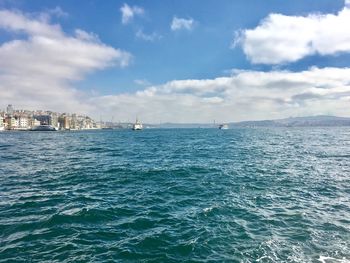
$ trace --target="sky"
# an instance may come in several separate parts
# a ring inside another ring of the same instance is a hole
[[[86,114],[98,120],[133,121],[137,117],[143,122],[151,123],[170,122],[187,123],[224,122],[271,119],[316,115],[350,116],[350,0],[276,0],[220,0],[137,1],[57,0],[0,0],[0,109],[12,103],[16,109],[42,109],[62,112]]]

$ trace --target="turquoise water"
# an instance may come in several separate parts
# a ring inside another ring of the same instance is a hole
[[[261,128],[224,130],[208,129],[155,129],[138,132],[126,131],[46,132],[0,132],[0,262],[244,262],[349,262],[350,252],[350,128]]]

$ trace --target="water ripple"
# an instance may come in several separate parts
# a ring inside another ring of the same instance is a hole
[[[110,131],[35,133],[0,132],[0,256],[0,262],[129,262],[322,262],[349,262],[350,256],[350,130],[346,128],[262,128],[258,129],[235,129],[223,131],[213,129],[145,130],[139,133],[128,131]]]

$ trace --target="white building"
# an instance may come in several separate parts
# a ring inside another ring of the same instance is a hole
[[[1,115],[0,117],[0,131],[3,131],[4,129],[4,119]]]
[[[12,128],[17,127],[18,123],[18,120],[17,122],[15,117],[11,117],[10,121],[11,127]]]
[[[20,124],[16,127],[23,128],[29,128],[29,122],[28,118],[24,116],[20,116],[18,120],[18,124]]]
[[[28,118],[28,126],[31,128],[37,126],[38,126],[42,123],[40,121],[34,118],[30,118],[29,120]]]

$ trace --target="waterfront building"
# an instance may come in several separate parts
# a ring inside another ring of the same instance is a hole
[[[24,116],[20,116],[18,120],[18,126],[16,127],[23,128],[30,128],[29,125],[29,121],[28,117]]]
[[[16,124],[16,120],[15,118],[11,116],[7,116],[5,119],[5,123],[6,129],[13,129],[17,127]]]
[[[50,113],[49,125],[53,125],[52,126],[57,128],[59,127],[58,120],[58,114],[56,113]]]
[[[67,116],[65,116],[64,119],[64,127],[63,125],[64,129],[65,129],[69,130],[70,128],[70,118]]]
[[[14,123],[13,128],[15,128],[19,127],[19,118],[18,117],[14,117],[15,121],[15,125]]]
[[[3,116],[0,115],[0,131],[4,130],[5,129],[4,120]]]
[[[14,107],[10,104],[6,107],[6,111],[0,111],[0,127],[4,126],[4,129],[12,130],[13,129],[29,129],[41,125],[50,125],[58,129],[64,130],[77,129],[92,129],[97,128],[96,122],[87,116],[79,115],[74,113],[70,115],[71,114],[63,113],[63,114],[51,111],[37,110],[32,111],[28,110],[14,110]]]
[[[29,121],[28,127],[29,126],[31,128],[37,126],[39,126],[41,124],[40,121],[34,118],[30,118]]]
[[[70,128],[70,118],[66,115],[65,114],[61,115],[58,119],[58,125],[60,130],[69,130]]]
[[[77,114],[76,116],[76,114],[72,114],[70,121],[70,129],[76,130],[76,129],[80,128],[78,124]]]

